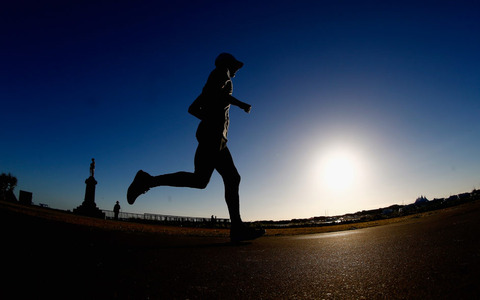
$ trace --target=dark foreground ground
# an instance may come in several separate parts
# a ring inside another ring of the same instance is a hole
[[[7,209],[0,209],[0,222],[2,230],[1,278],[0,299],[243,299],[477,299],[480,295],[480,202],[477,201],[393,224],[369,228],[330,233],[291,236],[265,237],[249,243],[231,245],[225,237],[197,237],[121,231],[78,225],[31,216]]]

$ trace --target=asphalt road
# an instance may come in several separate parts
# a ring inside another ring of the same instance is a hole
[[[77,299],[472,299],[480,297],[480,244],[478,231],[480,227],[480,202],[474,202],[407,222],[370,228],[333,233],[296,236],[267,237],[235,246],[220,238],[172,237],[150,234],[114,232],[14,216],[16,221],[27,225],[14,233],[4,235],[4,271],[9,279],[2,284],[1,299],[50,298]],[[12,223],[11,216],[2,215],[4,222]]]

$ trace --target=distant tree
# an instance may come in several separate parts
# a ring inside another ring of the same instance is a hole
[[[16,188],[17,182],[17,178],[13,176],[9,173],[8,174],[2,173],[0,176],[0,199],[6,201],[4,200],[11,201],[15,201],[16,199],[13,193],[15,186]]]

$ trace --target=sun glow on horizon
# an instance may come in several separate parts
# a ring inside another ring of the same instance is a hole
[[[326,186],[331,190],[339,192],[349,190],[354,184],[356,179],[357,171],[355,164],[351,157],[350,157],[344,153],[336,153],[326,158],[324,163],[321,167],[321,179]]]
[[[361,160],[356,153],[356,152],[346,147],[335,147],[321,154],[313,166],[315,185],[317,185],[321,190],[336,194],[345,194],[351,192],[356,188],[362,184],[362,175],[364,172]]]

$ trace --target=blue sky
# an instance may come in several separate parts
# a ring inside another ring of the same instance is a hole
[[[480,186],[480,37],[480,3],[475,1],[80,1],[16,1],[1,8],[0,86],[1,118],[4,128],[0,153],[0,172],[10,172],[18,178],[18,189],[33,192],[33,201],[64,209],[73,209],[82,203],[91,157],[96,158],[97,204],[101,209],[112,209],[117,199],[125,212],[228,217],[221,177],[215,173],[206,190],[164,187],[153,189],[130,206],[125,202],[126,191],[137,170],[142,169],[154,175],[179,171],[193,171],[193,158],[196,147],[195,132],[199,121],[187,113],[188,107],[201,91],[218,53],[229,52],[245,63],[234,80],[234,96],[252,105],[252,113],[246,114],[235,106],[231,110],[229,146],[242,179],[240,194],[242,215],[245,220],[286,219],[339,214],[411,202],[421,195],[431,199],[469,191]]]

